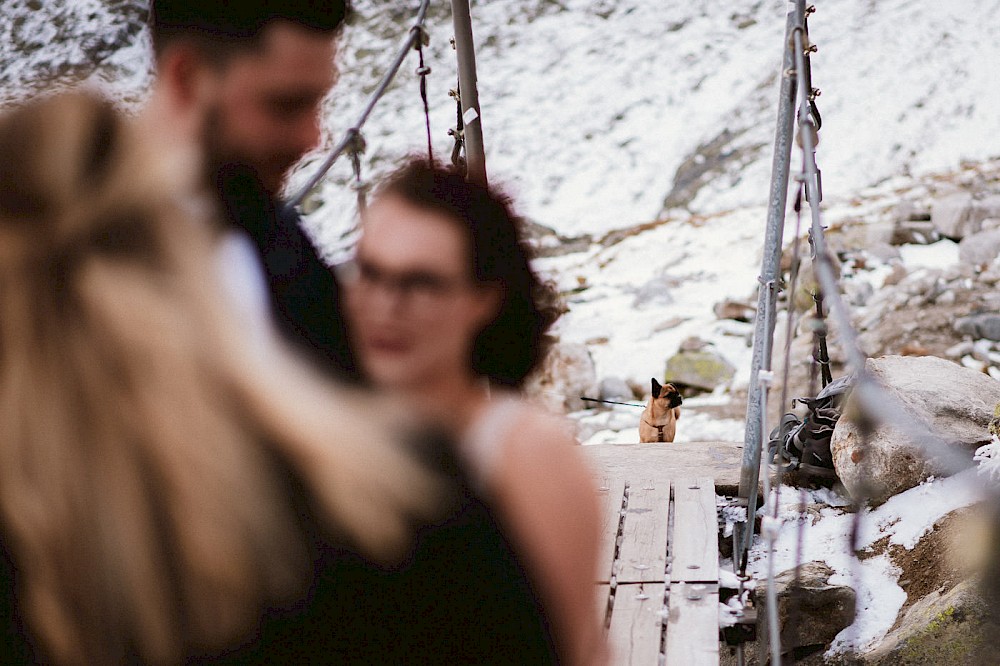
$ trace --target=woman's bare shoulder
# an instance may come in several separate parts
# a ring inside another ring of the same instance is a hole
[[[572,423],[565,419],[524,401],[518,411],[515,424],[509,428],[505,445],[509,469],[533,478],[540,474],[578,479],[590,476],[590,469],[575,434]]]

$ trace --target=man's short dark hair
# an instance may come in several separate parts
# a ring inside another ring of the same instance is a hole
[[[350,0],[151,0],[149,22],[155,54],[159,56],[167,45],[182,39],[193,40],[219,54],[256,47],[266,26],[275,20],[284,20],[319,32],[337,33],[350,13]]]

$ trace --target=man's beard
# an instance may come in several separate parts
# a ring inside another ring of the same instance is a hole
[[[206,111],[200,142],[204,151],[206,183],[211,187],[215,187],[220,173],[237,167],[251,170],[270,198],[278,199],[287,174],[295,163],[302,157],[298,154],[286,153],[274,153],[269,156],[255,155],[241,150],[223,138],[226,134],[220,110],[215,106]]]
[[[207,189],[218,197],[221,212],[225,221],[246,231],[254,237],[267,232],[269,216],[273,215],[274,199],[262,182],[251,160],[226,147],[221,140],[221,124],[219,110],[212,108],[206,114],[201,141],[204,150],[203,177]]]

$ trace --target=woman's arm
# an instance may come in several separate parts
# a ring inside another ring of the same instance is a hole
[[[566,664],[594,666],[606,663],[607,655],[603,635],[602,618],[598,618],[596,575],[600,524],[596,493],[591,473],[575,442],[563,424],[546,415],[531,413],[513,428],[497,466],[493,489],[499,510],[542,595],[562,658]]]

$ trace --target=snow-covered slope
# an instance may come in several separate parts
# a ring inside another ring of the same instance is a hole
[[[764,202],[769,174],[782,35],[788,3],[774,0],[722,5],[712,3],[580,0],[519,2],[492,1],[473,3],[488,166],[494,179],[509,184],[528,215],[567,234],[601,231],[651,219],[662,213],[666,198],[700,213]],[[1000,92],[995,84],[994,65],[1000,52],[1000,24],[981,19],[1000,7],[964,0],[946,3],[852,0],[821,1],[809,27],[819,51],[813,58],[814,84],[824,92],[818,100],[825,122],[818,156],[829,198],[847,198],[857,189],[890,176],[955,166],[961,160],[1000,155]],[[360,98],[404,31],[405,13],[383,2],[358,0],[359,21],[348,34],[343,80],[330,103],[329,126],[342,132],[356,115]],[[423,128],[415,78],[409,67],[369,124],[370,159],[377,170],[404,151],[421,151]],[[430,17],[432,121],[440,152],[449,149],[446,131],[454,122],[454,106],[446,94],[454,79],[448,10],[437,7]],[[323,193],[332,205],[314,216],[321,229],[341,226],[350,201],[342,186]],[[678,167],[687,164],[689,177],[712,165],[700,190],[675,183]],[[335,174],[343,182],[349,175],[345,164]]]
[[[784,14],[791,5],[780,0],[757,0],[729,4],[674,0],[493,0],[472,2],[489,170],[495,179],[508,184],[530,217],[567,234],[608,230],[653,218],[662,213],[665,199],[702,213],[763,202],[769,168]],[[1000,94],[993,71],[1000,52],[1000,23],[983,19],[998,12],[1000,1],[909,2],[905,0],[819,0],[809,30],[820,51],[813,57],[814,83],[824,91],[819,100],[825,123],[819,157],[829,197],[849,197],[854,190],[892,175],[955,166],[959,161],[1000,155]],[[143,0],[4,0],[0,28],[0,99],[8,101],[76,77],[97,81],[131,105],[140,100],[149,82]],[[350,125],[409,24],[416,2],[356,0],[357,18],[347,32],[341,56],[343,78],[328,104],[328,128],[337,137]],[[367,126],[369,173],[381,172],[402,153],[420,151],[424,134],[413,59]],[[450,150],[447,129],[454,124],[454,106],[447,93],[455,78],[449,2],[434,1],[427,24],[433,38],[428,53],[433,130],[439,154]],[[333,248],[352,214],[347,163],[338,165],[322,197],[329,202],[312,217],[321,241]],[[680,166],[687,166],[682,183],[674,182]]]

